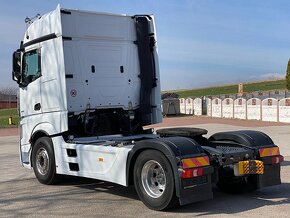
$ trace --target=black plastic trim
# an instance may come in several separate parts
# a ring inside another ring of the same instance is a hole
[[[63,38],[62,36],[63,40],[72,40],[72,37],[63,36]]]
[[[70,171],[79,171],[79,167],[78,163],[71,163],[70,161],[69,165]]]
[[[77,157],[77,153],[76,149],[66,149],[68,157]]]
[[[67,74],[66,73],[65,78],[73,78],[73,74]]]
[[[24,44],[23,43],[23,48],[24,48],[31,45],[42,42],[56,38],[57,38],[56,34],[55,33],[51,33],[53,34],[50,34],[34,39]]]
[[[38,103],[34,105],[34,111],[39,111],[41,109],[41,105],[42,104]]]
[[[137,17],[141,17],[139,16],[146,17],[150,20],[152,20],[152,17],[149,15],[145,15],[147,14],[143,15],[139,14],[140,15],[135,15],[130,18],[135,19]]]
[[[63,14],[69,14],[70,16],[71,12],[72,11],[64,10],[63,9],[59,11]]]
[[[248,130],[243,130],[239,131],[233,131],[216,133],[209,138],[210,141],[231,141],[242,144],[243,145],[256,148],[268,146],[273,147],[274,143],[270,137],[264,133],[263,132]]]
[[[151,118],[152,109],[151,104],[151,99],[152,89],[157,85],[156,81],[157,81],[155,69],[154,50],[155,43],[154,34],[150,30],[151,21],[148,18],[148,16],[135,16],[135,23],[137,40],[136,44],[138,48],[138,52],[140,69],[140,74],[139,76],[141,80],[140,97],[140,121],[142,126],[150,124]]]

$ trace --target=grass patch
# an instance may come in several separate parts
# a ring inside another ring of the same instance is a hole
[[[19,118],[18,114],[17,109],[1,109],[0,112],[0,128],[9,127],[17,127],[19,122]],[[9,125],[9,117],[12,117],[12,121],[13,125]]]
[[[264,91],[275,90],[286,89],[286,81],[284,80],[278,80],[274,81],[268,81],[256,83],[250,83],[244,84],[244,91],[247,92]]]
[[[18,126],[19,121],[19,117],[17,116],[12,116],[12,121],[13,125],[9,125],[9,117],[1,117],[0,120],[0,128],[3,127],[14,127]]]
[[[18,117],[18,113],[16,108],[12,108],[14,109],[0,109],[0,117],[6,116],[10,117],[9,116],[17,115]]]
[[[178,91],[178,90],[173,91],[169,91],[169,92],[173,92],[179,95],[180,98],[193,97],[206,96],[211,95],[232,94],[236,94],[238,91],[238,84],[234,84],[236,85],[229,85],[213,87],[204,88],[187,90],[182,90]],[[284,80],[276,80],[274,81],[268,81],[249,83],[244,83],[244,92],[269,91],[272,90],[276,90],[285,89],[286,87],[286,81]],[[167,92],[162,92],[165,93]]]

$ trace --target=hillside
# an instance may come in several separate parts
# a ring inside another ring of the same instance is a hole
[[[183,90],[165,91],[163,93],[171,92],[175,93],[179,95],[179,97],[195,97],[202,96],[215,95],[230,94],[234,94],[238,92],[238,84],[234,84],[232,85],[228,85],[211,87],[187,90]],[[244,83],[244,92],[250,92],[263,91],[286,89],[286,84],[285,80],[276,80],[272,81],[264,81],[249,83]]]

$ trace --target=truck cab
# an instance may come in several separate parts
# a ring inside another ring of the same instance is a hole
[[[183,205],[212,198],[212,185],[217,184],[221,187],[235,186],[243,183],[253,185],[257,188],[281,183],[280,176],[280,163],[283,159],[278,148],[267,135],[254,131],[246,131],[219,133],[208,138],[204,137],[206,130],[194,128],[179,128],[160,130],[156,133],[144,126],[162,122],[161,100],[156,31],[153,15],[136,15],[132,16],[64,9],[59,6],[56,9],[44,15],[27,20],[28,26],[19,48],[13,54],[13,66],[12,79],[19,84],[20,95],[20,158],[22,166],[34,170],[37,179],[44,184],[53,184],[61,180],[61,175],[80,176],[112,182],[125,186],[134,185],[139,196],[146,206],[155,210],[162,210],[178,205]]]

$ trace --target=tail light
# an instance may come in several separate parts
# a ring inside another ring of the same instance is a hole
[[[190,158],[182,159],[182,173],[181,177],[184,179],[192,178],[202,176],[203,174],[203,169],[202,167],[210,165],[208,156],[202,156],[200,157]]]
[[[272,164],[276,164],[280,163],[284,161],[284,157],[281,155],[280,154],[279,147],[270,147],[268,148],[260,148],[259,151],[260,157],[267,157],[272,158],[271,162]]]
[[[276,164],[280,163],[284,161],[284,157],[280,155],[276,156],[273,156],[272,159],[272,164]]]
[[[202,176],[203,174],[203,168],[191,168],[187,169],[183,169],[182,174],[181,178],[182,177],[184,179],[192,178]]]

